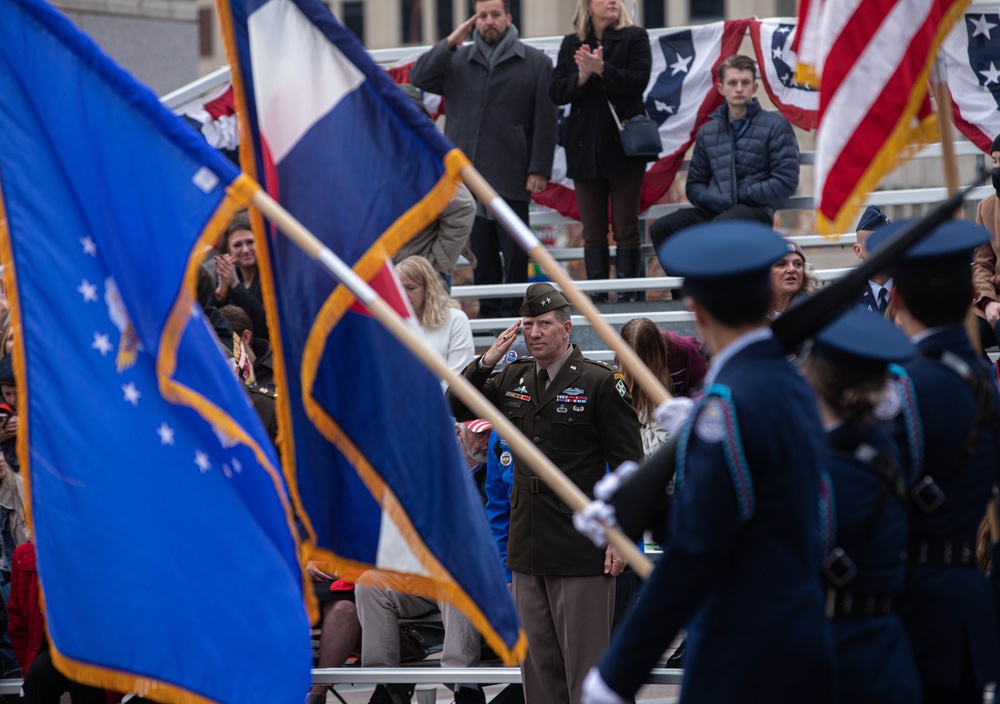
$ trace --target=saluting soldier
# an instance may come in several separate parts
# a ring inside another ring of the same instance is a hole
[[[530,356],[509,363],[500,374],[490,377],[491,371],[516,341],[520,320],[505,330],[486,353],[466,367],[464,375],[579,488],[592,497],[594,484],[611,468],[643,457],[637,416],[622,375],[605,363],[585,359],[578,347],[569,343],[571,328],[569,301],[549,283],[539,283],[528,286],[520,312],[523,317],[524,340]],[[574,529],[570,510],[515,452],[507,560],[512,573],[513,593],[528,642],[528,654],[521,668],[526,704],[578,704],[584,678],[609,642],[613,614],[615,577],[625,568],[625,561],[614,548],[598,549]],[[458,399],[451,395],[452,408],[458,419],[475,417]]]
[[[601,662],[586,678],[584,703],[623,704],[634,695],[680,629],[688,626],[681,702],[829,703],[836,700],[832,637],[824,611],[820,578],[819,496],[822,429],[813,394],[770,331],[767,317],[772,299],[771,266],[788,251],[784,240],[763,224],[718,222],[689,228],[666,241],[658,253],[672,275],[685,276],[684,291],[701,338],[715,355],[705,383],[705,390],[679,434],[674,501],[670,514],[670,535],[660,559]]]
[[[972,346],[963,324],[974,295],[970,267],[973,249],[989,241],[989,232],[979,225],[954,220],[941,226],[891,267],[894,281],[890,300],[896,312],[896,322],[917,346],[917,357],[903,366],[915,391],[916,433],[908,438],[904,422],[896,425],[910,484],[908,576],[899,612],[911,639],[924,691],[923,702],[981,703],[985,684],[1000,680],[1000,648],[994,599],[988,580],[976,567],[975,556],[976,534],[997,480],[1000,452],[997,433],[1000,402],[995,381],[980,355]],[[884,226],[870,237],[868,247],[874,252],[906,222]]]
[[[890,421],[904,411],[898,385],[890,380],[888,365],[912,359],[916,348],[891,322],[859,305],[834,321],[817,335],[802,370],[816,392],[826,433],[827,455],[824,464],[833,491],[823,492],[821,531],[825,544],[822,577],[826,593],[827,616],[832,619],[836,647],[840,701],[855,704],[912,704],[921,700],[920,680],[910,643],[896,610],[906,574],[905,555],[908,537],[906,488]]]

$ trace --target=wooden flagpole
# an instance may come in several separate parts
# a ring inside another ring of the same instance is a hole
[[[540,241],[474,167],[468,166],[461,171],[463,180],[476,197],[485,205],[518,243],[540,266],[549,279],[557,283],[566,297],[577,310],[586,317],[600,337],[615,353],[620,363],[651,399],[655,407],[671,398],[671,394],[639,358],[632,349],[604,319],[588,295],[581,291]]]
[[[591,500],[546,457],[464,377],[451,370],[443,358],[426,344],[378,294],[346,264],[281,206],[260,189],[253,197],[253,204],[292,241],[312,258],[319,262],[347,287],[377,320],[436,375],[448,383],[452,392],[480,417],[489,420],[501,436],[505,438],[518,456],[523,459],[553,491],[575,511],[582,511]],[[645,578],[652,572],[652,564],[618,528],[605,526],[606,535],[609,541],[626,559],[640,577]]]

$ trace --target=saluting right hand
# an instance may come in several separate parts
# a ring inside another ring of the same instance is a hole
[[[487,352],[483,354],[482,361],[483,365],[491,367],[497,364],[504,356],[517,340],[517,335],[521,324],[521,320],[517,320],[500,335]]]
[[[469,36],[475,24],[476,15],[474,15],[457,27],[446,39],[446,47],[450,50],[455,48],[463,43]]]

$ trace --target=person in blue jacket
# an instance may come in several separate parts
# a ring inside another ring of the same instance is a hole
[[[976,568],[975,555],[977,532],[996,484],[1000,459],[998,411],[1000,399],[994,378],[962,326],[974,295],[970,267],[973,249],[989,241],[989,232],[981,226],[960,221],[944,223],[890,267],[894,283],[890,296],[896,322],[918,348],[915,360],[902,365],[914,389],[919,424],[916,443],[906,439],[905,423],[897,422],[897,433],[910,487],[908,572],[899,612],[910,638],[921,678],[925,703],[981,703],[985,684],[1000,680],[1000,645],[994,596],[988,579]],[[875,253],[905,222],[884,226],[869,237],[868,248]]]
[[[694,226],[667,241],[659,253],[673,276],[685,276],[684,290],[701,338],[715,354],[704,391],[678,436],[675,500],[670,513],[670,537],[657,564],[597,668],[591,670],[584,684],[584,704],[622,704],[635,694],[681,627],[688,626],[681,703],[751,702],[820,704],[837,701],[832,633],[824,612],[820,574],[819,495],[823,432],[813,394],[771,333],[767,320],[771,298],[770,268],[786,251],[784,240],[761,224],[725,222]]]
[[[816,392],[827,441],[825,467],[832,491],[823,492],[821,531],[825,544],[822,577],[826,591],[827,616],[832,619],[836,647],[841,701],[853,704],[910,704],[921,700],[920,680],[909,641],[896,610],[906,573],[905,556],[908,534],[906,489],[889,421],[901,412],[902,404],[897,385],[890,381],[888,364],[913,358],[914,346],[892,323],[859,305],[836,319],[816,336],[802,371]]]

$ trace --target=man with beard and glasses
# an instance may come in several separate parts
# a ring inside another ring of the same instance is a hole
[[[530,194],[544,190],[551,174],[557,131],[557,112],[548,95],[553,65],[544,53],[521,42],[509,11],[509,0],[480,0],[474,4],[474,15],[417,60],[410,72],[410,83],[422,90],[442,95],[446,103],[445,135],[469,157],[475,167],[522,220],[527,222]],[[477,260],[475,285],[527,282],[528,256],[479,202],[471,236],[471,248]],[[520,299],[483,299],[479,317],[486,318],[517,315]],[[463,45],[471,34],[472,42]]]
[[[377,570],[369,570],[358,579],[355,592],[356,605],[362,628],[362,667],[398,667],[401,661],[399,618],[416,618],[434,613],[440,608],[445,633],[441,661],[441,667],[477,667],[480,661],[481,637],[464,614],[449,604],[394,590],[387,585],[384,574]],[[483,418],[455,424],[456,435],[471,476],[475,482],[485,503],[484,487],[488,446],[493,425]],[[378,685],[368,704],[398,704],[408,701],[414,685],[402,684]],[[455,704],[485,704],[485,694],[478,685],[461,684],[455,686]]]

